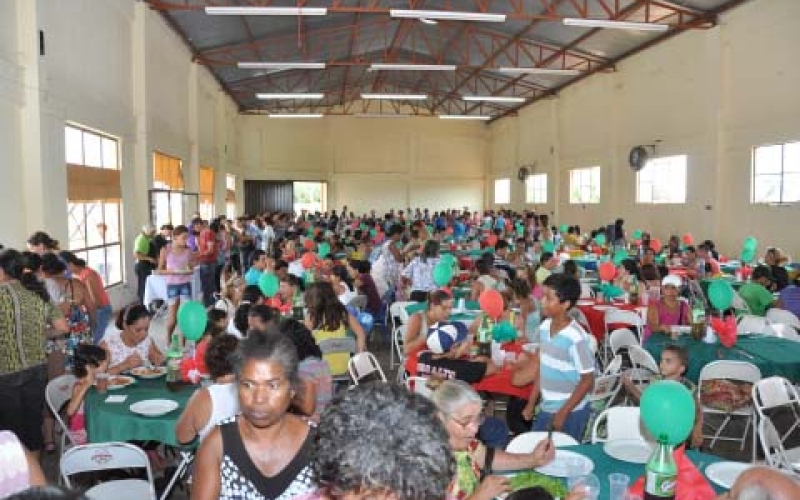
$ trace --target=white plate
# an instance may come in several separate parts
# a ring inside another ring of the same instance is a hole
[[[175,401],[164,399],[152,399],[150,400],[144,400],[133,404],[128,408],[134,413],[151,417],[164,415],[178,408],[179,404]]]
[[[167,367],[155,367],[150,369],[143,367],[139,367],[131,370],[130,369],[130,373],[135,376],[144,379],[153,379],[158,378],[164,376],[167,372]]]
[[[133,377],[125,375],[114,375],[109,377],[109,383],[107,389],[110,390],[115,390],[127,387],[135,383],[135,379]]]
[[[578,300],[577,303],[578,306],[590,306],[594,304],[594,301],[592,300]]]
[[[705,475],[714,483],[726,489],[730,489],[740,474],[754,465],[748,463],[732,462],[727,461],[714,463],[705,468]]]
[[[574,457],[582,460],[582,469],[579,475],[583,476],[592,472],[594,468],[593,462],[590,458],[575,452],[561,449],[557,449],[555,459],[550,463],[544,466],[534,469],[538,472],[553,477],[567,477],[568,475],[566,459]]]
[[[627,462],[643,464],[647,462],[653,451],[653,444],[637,439],[623,439],[606,442],[603,448],[606,454],[616,459]]]

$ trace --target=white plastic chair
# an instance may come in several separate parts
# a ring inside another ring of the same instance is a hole
[[[745,314],[738,318],[737,323],[737,334],[756,333],[761,333],[765,332],[770,324],[770,321],[765,317],[757,316],[749,314]]]
[[[757,413],[760,419],[768,418],[768,411],[774,409],[781,407],[787,407],[791,411],[793,416],[792,425],[786,433],[780,439],[785,440],[800,424],[800,416],[797,411],[800,406],[800,395],[798,395],[797,389],[785,378],[777,376],[773,376],[757,381],[752,388],[752,400]]]
[[[633,346],[640,346],[639,340],[635,334],[628,328],[622,328],[612,331],[608,342],[612,355],[616,355],[621,349]]]
[[[393,332],[393,341],[392,352],[397,357],[398,363],[398,368],[397,377],[399,381],[405,374],[405,366],[404,366],[406,357],[404,351],[404,344],[407,331],[407,324],[399,325]]]
[[[778,308],[770,308],[766,314],[766,319],[773,324],[776,323],[784,324],[790,326],[796,330],[800,330],[800,319],[789,310]]]
[[[407,301],[399,301],[391,304],[389,308],[390,323],[393,337],[395,336],[399,327],[408,323],[409,319],[409,315],[406,308],[410,305],[415,304],[417,302]],[[395,358],[397,354],[394,350],[390,350],[390,369],[393,369],[398,363],[402,365],[403,361],[401,357],[398,361]]]
[[[595,421],[592,430],[592,444],[624,439],[632,440],[630,439],[645,441],[645,436],[641,429],[640,416],[640,411],[639,407],[633,406],[614,406],[603,411]],[[606,431],[605,437],[599,435],[599,429],[604,422]]]
[[[607,352],[609,345],[610,336],[611,332],[610,325],[624,325],[636,334],[638,338],[643,330],[644,324],[644,320],[637,312],[612,308],[605,311],[604,318],[605,341],[603,349],[604,361],[608,359]]]
[[[357,352],[357,346],[356,339],[349,337],[343,337],[341,338],[336,338],[326,339],[319,342],[318,345],[323,355],[323,359],[326,355],[333,354],[346,353],[352,356]],[[334,383],[349,382],[350,380],[348,373],[338,373],[336,374],[332,374],[332,379]]]
[[[583,299],[587,299],[594,298],[595,294],[593,290],[592,291],[591,286],[589,283],[585,282],[581,282],[581,293],[580,298]]]
[[[60,449],[60,453],[64,452],[67,446],[74,446],[68,427],[62,418],[60,412],[62,408],[72,397],[73,388],[77,380],[75,376],[71,374],[65,374],[49,381],[46,387],[45,399],[49,409],[54,416],[61,432]]]
[[[796,473],[800,468],[800,447],[786,449],[774,425],[769,417],[761,418],[761,420],[758,425],[758,430],[759,438],[766,461],[769,466],[787,471],[791,473]]]
[[[755,410],[752,404],[727,412],[706,406],[701,403],[704,416],[704,425],[713,429],[704,415],[721,415],[725,417],[713,435],[703,435],[711,438],[710,446],[713,447],[718,440],[736,441],[741,443],[739,448],[743,450],[748,431],[752,430],[752,460],[755,461],[756,441],[756,431]],[[754,384],[761,379],[761,373],[758,367],[749,362],[721,360],[712,362],[704,366],[700,372],[698,384],[701,402],[703,395],[703,383],[708,380],[721,379],[726,379],[747,382]],[[729,436],[721,436],[722,432],[734,417],[742,417],[746,419],[745,430],[741,437]]]
[[[776,336],[789,340],[800,342],[800,333],[793,328],[787,325],[779,323],[774,323],[770,326]]]
[[[506,452],[511,453],[520,454],[531,453],[540,441],[547,438],[548,432],[529,431],[518,435],[507,445]],[[571,446],[575,446],[579,444],[573,437],[567,434],[559,432],[553,432],[551,437],[556,447]]]
[[[427,385],[429,379],[425,377],[415,376],[410,376],[405,379],[404,383],[407,389],[412,392],[423,396],[427,398],[431,397],[433,392]]]
[[[369,352],[363,352],[357,354],[350,359],[348,365],[348,369],[352,380],[355,385],[358,385],[361,380],[376,373],[378,374],[383,382],[387,382],[387,379],[380,366],[379,362],[373,354]]]
[[[633,381],[640,389],[647,384],[656,376],[660,373],[659,365],[653,357],[648,351],[641,347],[634,345],[628,347],[628,355],[632,365],[631,376]]]
[[[65,451],[60,461],[60,469],[62,478],[67,487],[71,488],[70,477],[78,473],[119,469],[142,468],[146,470],[147,480],[139,479],[116,480],[104,482],[86,491],[86,496],[93,500],[107,500],[111,498],[125,498],[125,500],[156,500],[156,495],[154,481],[148,458],[143,450],[130,444],[118,442],[77,445]]]

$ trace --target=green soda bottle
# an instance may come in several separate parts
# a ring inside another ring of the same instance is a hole
[[[172,335],[172,342],[166,354],[167,362],[167,367],[166,382],[171,383],[178,382],[181,378],[180,367],[183,356],[183,350],[180,344],[180,336],[176,333]]]
[[[677,475],[677,467],[673,457],[673,446],[659,442],[656,449],[650,458],[646,465],[646,476],[644,492],[644,500],[674,500],[676,495]]]

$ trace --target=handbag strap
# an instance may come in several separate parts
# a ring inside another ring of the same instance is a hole
[[[29,365],[24,352],[22,334],[22,328],[21,307],[17,291],[8,282],[1,285],[6,288],[8,291],[12,301],[14,309],[15,329],[17,347],[23,369],[27,369]]]

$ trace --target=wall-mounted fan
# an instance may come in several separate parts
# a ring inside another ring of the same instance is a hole
[[[629,161],[629,165],[633,171],[637,172],[644,168],[649,160],[656,156],[656,144],[651,145],[641,145],[633,147],[630,151],[628,159]],[[657,140],[656,143],[661,142]]]
[[[519,181],[524,182],[526,181],[530,174],[530,170],[527,166],[523,166],[518,169],[518,171],[517,176]]]

